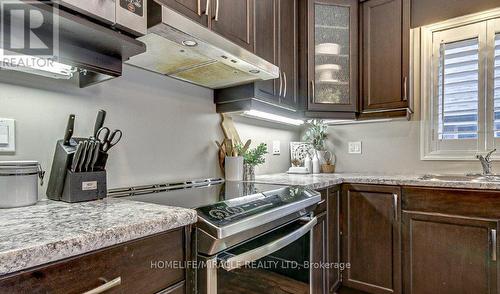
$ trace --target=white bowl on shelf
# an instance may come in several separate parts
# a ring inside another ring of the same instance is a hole
[[[340,53],[340,45],[335,43],[323,43],[316,45],[315,51],[317,55],[339,55]]]
[[[323,64],[325,65],[320,65],[316,66],[316,71],[317,79],[320,80],[336,80],[337,74],[340,70],[342,68],[338,65],[334,64]]]

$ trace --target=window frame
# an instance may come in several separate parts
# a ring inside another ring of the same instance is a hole
[[[479,153],[483,153],[500,145],[500,138],[494,138],[494,99],[490,96],[494,89],[494,50],[495,34],[500,32],[500,8],[458,18],[427,26],[421,27],[418,32],[414,33],[414,41],[420,43],[420,54],[414,54],[413,64],[420,67],[420,79],[415,79],[416,84],[419,80],[421,85],[415,84],[415,88],[420,88],[414,92],[421,94],[421,129],[420,140],[421,160],[454,160],[467,161],[478,160],[474,157]],[[478,126],[478,139],[449,140],[445,145],[450,149],[442,149],[439,145],[437,119],[435,112],[435,105],[438,101],[438,78],[439,68],[435,66],[439,61],[439,50],[441,43],[437,44],[435,40],[440,38],[446,43],[468,39],[478,37],[479,45]],[[471,147],[471,141],[478,147],[474,149],[461,148],[468,143]],[[491,157],[495,160],[500,160],[500,155]]]

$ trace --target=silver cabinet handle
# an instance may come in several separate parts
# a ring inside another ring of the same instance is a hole
[[[490,230],[491,244],[491,259],[492,261],[496,261],[497,259],[497,231],[496,229],[492,229]]]
[[[287,77],[285,72],[283,72],[284,80],[284,91],[283,98],[286,98],[287,94]]]
[[[241,254],[235,256],[230,254],[219,258],[218,259],[221,263],[223,269],[230,271],[244,266],[249,263],[264,257],[281,249],[285,247],[299,239],[306,234],[311,231],[313,227],[317,224],[317,217],[314,217],[308,221],[308,222],[298,229],[287,235],[260,247],[253,249]]]
[[[398,194],[394,193],[393,195],[394,205],[394,217],[395,221],[398,221]]]
[[[216,0],[216,8],[215,17],[215,21],[218,21],[219,19],[219,0]]]
[[[281,97],[282,96],[283,82],[282,76],[282,72],[280,70],[279,77],[279,95],[277,96]]]
[[[403,100],[406,101],[408,100],[407,85],[408,78],[406,77],[404,77],[403,90]]]
[[[98,287],[84,293],[82,294],[99,294],[109,290],[117,286],[121,285],[121,277],[118,277]]]
[[[197,11],[199,16],[203,15],[202,14],[201,11],[201,0],[198,0],[197,3]]]
[[[205,0],[207,1],[206,4],[206,8],[205,15],[209,16],[207,15],[209,15],[210,4],[210,0]]]

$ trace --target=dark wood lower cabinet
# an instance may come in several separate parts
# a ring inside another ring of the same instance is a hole
[[[312,271],[312,293],[327,293],[328,289],[327,270],[323,265],[327,264],[328,260],[327,250],[328,246],[327,221],[327,215],[325,211],[321,215],[317,215],[318,221],[317,225],[314,228],[312,233],[313,241],[315,245],[313,252],[312,259],[313,264],[321,266],[316,266]]]
[[[498,293],[497,286],[497,264],[498,248],[495,241],[497,237],[498,227],[498,221],[455,216],[445,216],[433,213],[403,212],[404,294],[432,294],[436,293],[443,294],[491,294]]]
[[[173,293],[177,294],[186,293],[186,289],[190,289],[186,277],[186,271],[181,268],[181,264],[190,257],[186,249],[190,239],[185,237],[188,233],[181,229],[177,229],[172,231],[118,245],[58,262],[0,278],[0,293],[83,293],[99,287],[106,283],[120,278],[122,282],[104,293]]]
[[[330,265],[340,264],[340,248],[341,250],[340,235],[340,200],[341,196],[340,191],[340,186],[337,186],[328,190],[327,207],[327,223],[328,257],[327,259]],[[327,270],[328,292],[332,293],[339,288],[341,280],[339,267],[334,267]]]
[[[344,185],[342,191],[342,261],[351,265],[342,274],[342,284],[348,287],[376,294],[395,293],[401,293],[400,223],[400,188],[391,186],[361,185]]]

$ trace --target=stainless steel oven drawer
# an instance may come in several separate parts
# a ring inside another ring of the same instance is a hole
[[[53,2],[87,16],[116,27],[121,30],[126,31],[137,36],[145,35],[147,31],[147,0],[73,0],[54,0]]]

